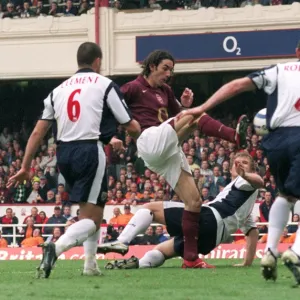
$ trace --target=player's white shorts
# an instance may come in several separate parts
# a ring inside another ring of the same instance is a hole
[[[169,123],[170,119],[158,126],[151,127],[143,131],[143,132],[137,140],[138,156],[142,158],[149,169],[154,172],[164,177],[165,179],[173,189],[175,188],[179,178],[182,169],[192,174],[186,158],[180,146],[176,132]]]

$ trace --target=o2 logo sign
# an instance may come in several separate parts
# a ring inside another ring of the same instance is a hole
[[[238,56],[241,55],[241,49],[242,48],[238,47],[238,42],[236,38],[232,36],[227,36],[223,41],[223,48],[225,52],[230,53],[234,53]]]

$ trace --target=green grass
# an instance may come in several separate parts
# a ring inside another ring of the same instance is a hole
[[[105,271],[103,277],[84,277],[80,275],[83,261],[58,261],[57,265],[49,279],[35,279],[35,268],[40,262],[28,261],[0,261],[0,300],[12,299],[17,300],[60,300],[83,300],[87,299],[108,300],[136,300],[145,299],[154,300],[158,299],[167,300],[199,300],[254,300],[258,299],[265,300],[277,300],[300,299],[300,288],[292,288],[295,280],[284,266],[279,266],[279,277],[276,282],[266,282],[261,278],[258,260],[251,268],[234,268],[232,264],[240,261],[233,260],[212,260],[208,261],[218,266],[215,270],[204,269],[186,270],[180,268],[181,259],[174,259],[166,263],[163,267],[156,269],[126,270],[116,270],[108,271],[104,270],[105,261],[100,261],[101,269]]]

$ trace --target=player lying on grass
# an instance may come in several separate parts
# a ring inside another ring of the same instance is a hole
[[[247,251],[243,266],[250,266],[255,256],[258,234],[255,223],[251,215],[258,193],[257,189],[263,187],[263,179],[256,173],[253,158],[245,152],[241,152],[236,155],[231,163],[231,167],[232,181],[217,195],[216,199],[206,204],[202,205],[201,214],[199,222],[198,249],[198,253],[205,255],[209,253],[220,244],[228,240],[229,236],[237,231],[237,229],[241,229],[246,236],[247,243],[246,247]],[[153,221],[167,226],[167,231],[173,238],[158,245],[152,250],[146,253],[143,258],[139,261],[133,258],[113,264],[109,263],[106,268],[136,268],[157,267],[162,265],[166,259],[183,255],[184,245],[182,226],[182,217],[184,206],[182,203],[164,201],[166,202],[155,202],[144,205],[142,209],[138,210],[134,216],[118,238],[116,242],[103,244],[98,247],[98,252],[102,253],[115,252],[124,254],[128,252],[128,244],[139,234],[144,232]],[[214,267],[204,262],[202,262],[202,268],[209,268]]]

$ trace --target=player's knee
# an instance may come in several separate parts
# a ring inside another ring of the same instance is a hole
[[[202,201],[200,197],[199,198],[199,194],[197,197],[191,198],[189,202],[185,205],[188,209],[193,211],[196,210],[200,210],[200,209],[202,205]]]

